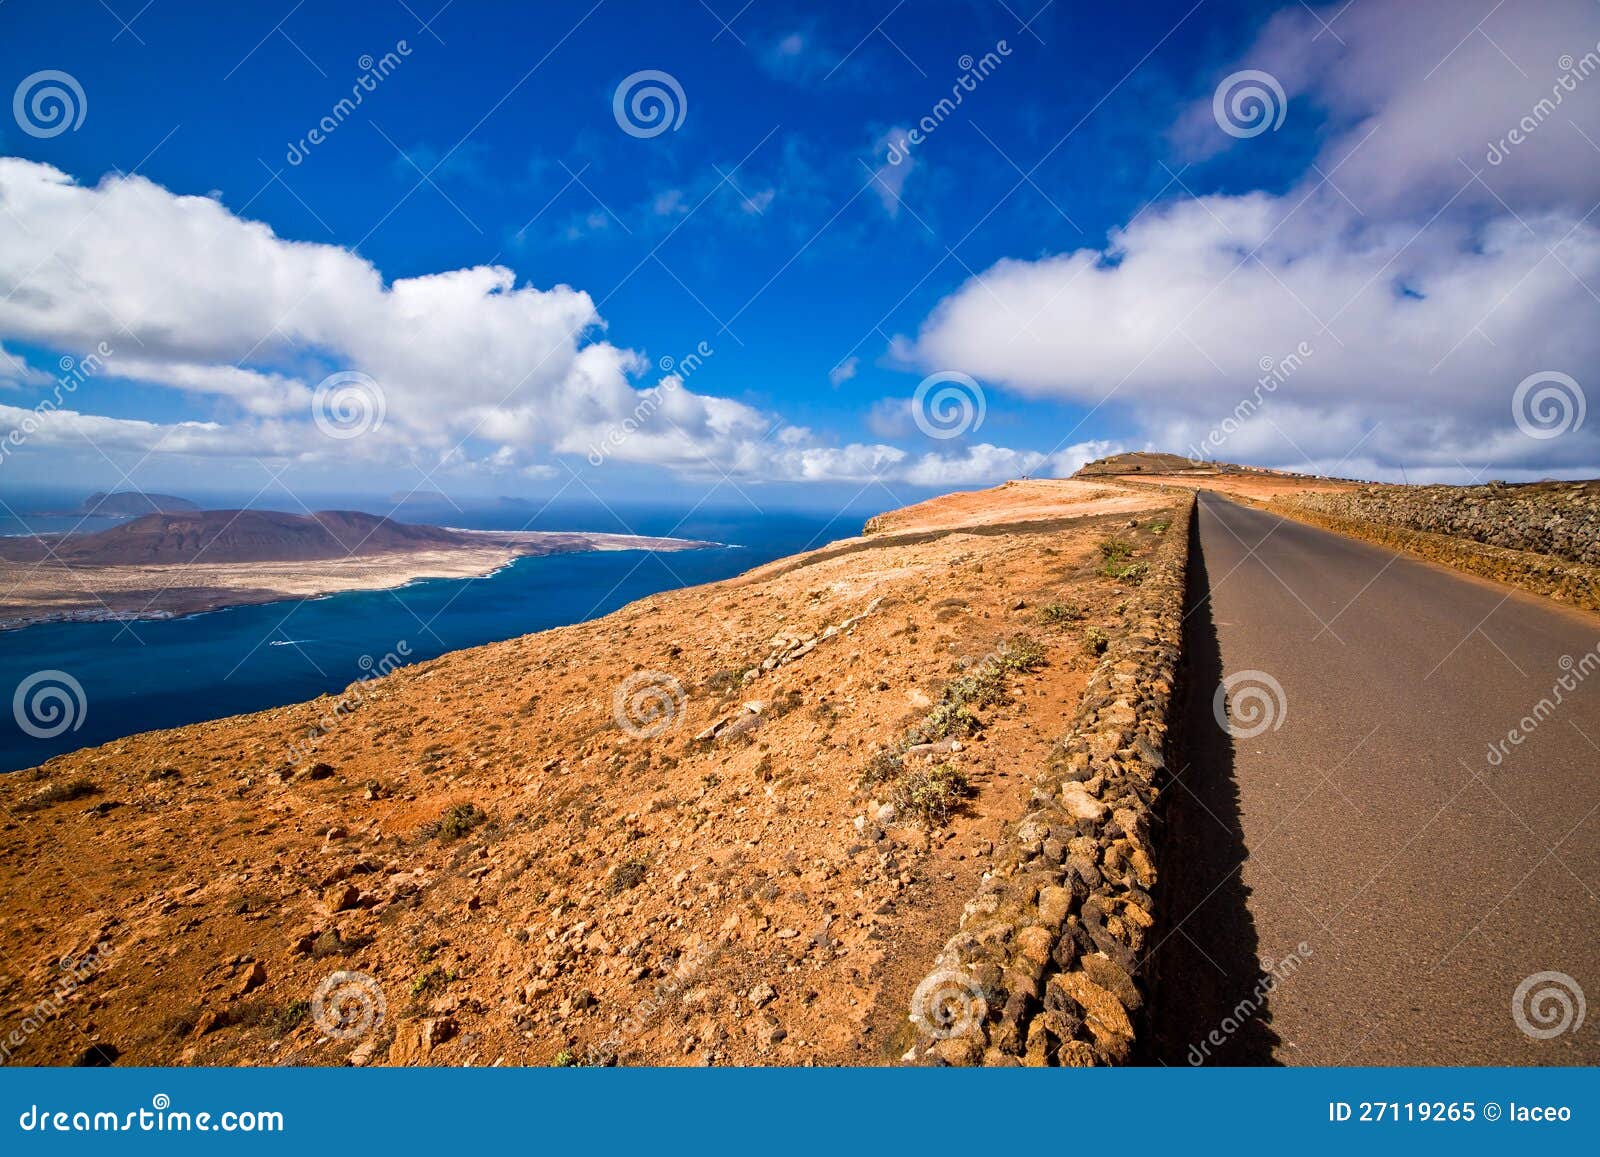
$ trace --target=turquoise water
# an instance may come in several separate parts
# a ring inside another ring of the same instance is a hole
[[[0,705],[0,771],[33,766],[56,754],[150,729],[170,727],[295,702],[344,688],[405,643],[414,662],[449,651],[598,617],[636,599],[668,589],[729,577],[753,566],[859,530],[859,516],[829,524],[827,517],[796,514],[757,516],[752,509],[745,514],[706,515],[672,529],[676,519],[665,516],[629,518],[639,532],[708,539],[738,545],[666,554],[635,552],[576,554],[521,559],[496,574],[481,579],[425,581],[391,591],[346,593],[322,599],[236,608],[167,621],[47,624],[0,634],[0,695],[14,699],[14,690],[42,669],[65,672],[82,687],[82,708],[67,707],[77,725],[53,737],[34,737],[20,726],[15,703]],[[456,515],[453,525],[505,528],[506,518]],[[565,513],[566,528],[614,529],[610,523]],[[35,684],[34,695],[55,679]]]

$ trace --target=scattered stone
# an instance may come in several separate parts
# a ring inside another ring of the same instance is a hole
[[[242,996],[251,992],[267,982],[267,972],[263,963],[256,961],[247,967],[235,990],[237,995]]]
[[[352,883],[334,884],[325,891],[322,898],[323,905],[331,912],[335,913],[352,909],[357,907],[360,897],[359,891]]]

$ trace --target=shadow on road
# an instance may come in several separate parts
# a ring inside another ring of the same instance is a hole
[[[1251,1065],[1274,1064],[1273,1051],[1280,1039],[1271,1028],[1265,994],[1267,977],[1260,969],[1257,933],[1246,902],[1249,894],[1238,869],[1246,855],[1233,764],[1233,740],[1214,719],[1212,700],[1224,672],[1209,600],[1210,583],[1198,533],[1197,508],[1185,601],[1184,664],[1175,728],[1174,775],[1166,790],[1158,908],[1153,943],[1150,1027],[1143,1062],[1176,1066],[1200,1064]]]

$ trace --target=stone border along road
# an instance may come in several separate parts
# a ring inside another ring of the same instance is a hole
[[[1195,497],[1183,494],[1169,533],[1150,559],[1150,571],[1130,596],[1122,630],[1112,638],[1085,689],[1062,746],[1063,758],[1035,781],[1030,810],[997,847],[990,871],[910,1003],[918,1038],[907,1061],[964,1065],[1122,1064],[1131,1060],[1144,1005],[1142,967],[1155,913],[1156,855],[1149,836],[1166,775],[1169,721],[1179,663],[1186,570],[1194,531]]]

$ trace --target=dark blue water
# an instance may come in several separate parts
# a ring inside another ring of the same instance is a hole
[[[751,511],[703,513],[683,523],[669,512],[629,512],[626,520],[636,533],[661,534],[739,544],[731,547],[662,554],[643,552],[573,554],[521,559],[499,573],[481,579],[425,581],[391,591],[346,593],[322,599],[236,608],[167,621],[48,624],[0,634],[0,695],[10,700],[23,681],[44,669],[66,672],[83,688],[83,709],[71,708],[77,726],[51,738],[35,738],[20,727],[14,703],[0,702],[0,771],[32,766],[60,753],[146,730],[170,727],[300,701],[344,688],[405,643],[412,663],[455,650],[593,618],[659,591],[725,578],[772,559],[860,530],[859,514],[830,522],[826,516],[787,513],[759,515]],[[487,529],[528,526],[527,514],[449,511],[425,519]],[[537,519],[535,529],[622,529],[602,513],[567,510]]]

